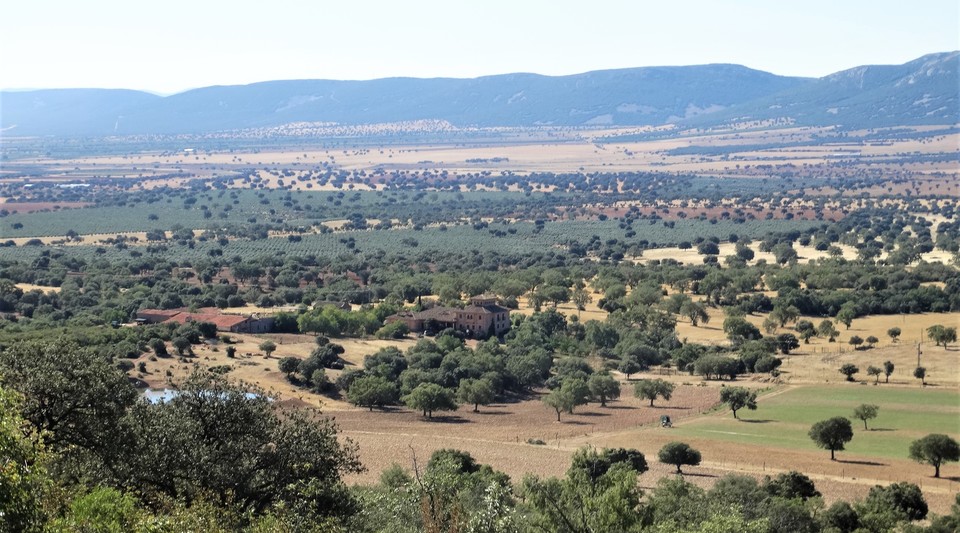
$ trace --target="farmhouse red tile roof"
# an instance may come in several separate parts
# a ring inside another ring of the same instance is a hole
[[[189,322],[209,322],[214,324],[220,329],[228,329],[244,322],[249,319],[243,316],[222,314],[219,308],[213,307],[199,309],[196,313],[189,312],[187,308],[182,308],[162,310],[158,309],[143,309],[138,312],[138,316],[149,317],[158,317],[163,318],[162,322],[173,322],[182,324]]]
[[[247,321],[247,317],[236,315],[213,314],[201,313],[187,313],[181,312],[169,318],[166,322],[174,322],[182,324],[189,322],[207,322],[215,324],[218,329],[227,329]]]

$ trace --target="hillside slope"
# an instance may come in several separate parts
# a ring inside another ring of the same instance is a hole
[[[676,67],[651,67],[598,71],[566,76],[548,76],[518,73],[467,79],[437,78],[392,78],[363,81],[309,80],[272,81],[240,86],[212,86],[163,97],[135,91],[89,89],[0,92],[0,124],[5,135],[103,136],[108,135],[198,133],[276,126],[299,122],[317,122],[353,125],[439,119],[460,127],[535,126],[633,126],[678,123],[694,126],[709,126],[741,121],[782,119],[802,125],[864,127],[960,123],[960,52],[948,52],[924,56],[906,64],[856,67],[818,79],[784,77],[736,65],[722,64]]]

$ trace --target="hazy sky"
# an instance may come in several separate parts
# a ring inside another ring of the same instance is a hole
[[[464,77],[520,71],[547,74],[567,74],[599,69],[659,65],[683,65],[722,62],[739,64],[784,75],[819,76],[858,65],[903,63],[926,53],[960,49],[960,3],[955,0],[661,0],[657,1],[551,0],[426,0],[264,0],[260,1],[174,0],[9,0],[0,7],[0,88],[119,87],[170,93],[201,86],[303,78],[364,79],[393,76]]]

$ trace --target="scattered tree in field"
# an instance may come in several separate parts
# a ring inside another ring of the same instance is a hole
[[[727,404],[731,409],[735,419],[738,419],[737,411],[742,408],[746,408],[750,410],[756,410],[757,406],[756,401],[757,392],[749,390],[743,387],[724,387],[721,391],[720,396],[721,402]]]
[[[835,327],[833,322],[828,319],[824,319],[818,327],[818,333],[821,337],[828,338],[828,342],[834,342],[839,333]]]
[[[576,406],[586,404],[590,394],[589,389],[585,382],[580,379],[568,379],[563,381],[560,387],[552,391],[544,397],[542,401],[547,405],[555,410],[557,415],[557,420],[559,423],[561,412],[572,414]]]
[[[894,327],[887,330],[887,334],[891,339],[891,341],[895,343],[899,341],[899,338],[902,332],[899,327]]]
[[[921,379],[922,386],[925,386],[926,368],[921,366],[916,368],[913,373],[913,376],[918,379]]]
[[[267,340],[259,344],[258,348],[265,353],[265,356],[269,358],[271,354],[275,351],[277,347],[275,343],[271,341]]]
[[[462,403],[474,405],[473,412],[479,412],[479,405],[488,405],[493,401],[495,394],[493,387],[489,381],[485,379],[463,379],[460,383],[457,393],[457,399]]]
[[[925,463],[935,467],[935,477],[940,478],[940,466],[945,462],[955,462],[960,461],[960,443],[949,436],[944,434],[931,434],[913,442],[910,446],[909,451],[909,457],[921,463]]]
[[[794,306],[778,306],[770,313],[769,318],[774,320],[781,328],[786,326],[787,323],[796,322],[800,315],[800,312],[798,308]]]
[[[790,351],[799,348],[800,344],[796,336],[789,333],[785,333],[777,335],[776,340],[777,347],[782,354],[789,355]]]
[[[942,345],[946,348],[949,342],[956,342],[957,338],[957,327],[945,327],[941,325],[933,325],[926,330],[929,338],[935,341],[936,346]]]
[[[856,335],[850,337],[849,341],[848,341],[850,345],[854,346],[854,349],[859,350],[861,345],[864,343],[864,340],[860,337]]]
[[[885,376],[885,383],[889,383],[889,378],[895,370],[895,366],[893,362],[888,360],[883,363],[884,372]]]
[[[875,384],[878,384],[879,376],[884,373],[883,369],[870,365],[867,369],[867,374],[871,376],[875,376]]]
[[[679,313],[690,320],[692,325],[696,327],[701,323],[705,324],[709,322],[710,318],[705,307],[701,303],[688,300],[681,305]]]
[[[620,383],[614,378],[608,374],[593,374],[589,379],[587,384],[592,398],[600,402],[601,406],[605,407],[607,400],[616,399],[620,397],[621,391]]]
[[[178,355],[184,356],[191,353],[192,349],[189,340],[184,337],[180,336],[172,339],[171,343],[177,351]]]
[[[812,322],[808,320],[801,320],[796,323],[795,328],[800,338],[805,344],[809,344],[809,339],[817,335],[817,331],[816,328]]]
[[[148,346],[152,349],[157,357],[164,357],[168,356],[168,351],[167,351],[165,342],[161,339],[155,338],[148,342]]]
[[[578,311],[582,311],[585,310],[586,306],[594,300],[591,294],[582,287],[578,287],[572,293],[571,300],[575,305]]]
[[[779,327],[779,324],[777,320],[771,316],[767,316],[764,320],[761,325],[762,330],[769,335],[774,334]]]
[[[625,375],[627,380],[630,380],[630,376],[635,373],[641,370],[641,365],[631,358],[625,357],[618,366],[618,370]]]
[[[352,404],[363,407],[368,407],[371,412],[374,407],[381,407],[395,403],[398,399],[399,393],[396,385],[381,376],[364,376],[356,379],[351,383],[347,392],[347,398]]]
[[[701,243],[697,246],[697,250],[700,255],[718,255],[720,252],[718,245],[715,243],[710,241],[706,241]]]
[[[699,451],[682,442],[670,442],[662,447],[658,453],[658,460],[662,463],[676,466],[678,474],[682,474],[681,466],[686,465],[694,466],[699,465],[702,459],[701,454]]]
[[[846,376],[846,380],[852,382],[856,380],[852,377],[859,372],[859,368],[855,365],[851,363],[845,363],[839,370],[840,373]]]
[[[290,378],[292,374],[296,372],[299,368],[301,360],[295,357],[283,357],[278,363],[278,369],[285,374],[288,379]]]
[[[654,379],[650,380],[642,380],[635,384],[634,394],[637,398],[648,399],[652,408],[657,397],[660,397],[667,401],[669,401],[675,388],[674,384],[661,379]]]
[[[744,341],[751,340],[760,339],[762,336],[758,328],[742,317],[734,316],[730,316],[724,320],[723,329],[728,338],[736,345],[742,344]]]
[[[879,406],[870,404],[861,404],[854,409],[853,416],[854,418],[862,420],[864,424],[864,429],[868,431],[867,420],[873,419],[877,417],[879,409]]]
[[[879,341],[879,339],[875,336],[870,335],[872,336],[868,336],[865,340],[868,349],[872,349]]]
[[[755,372],[760,373],[772,373],[778,369],[782,364],[782,359],[769,355],[764,355],[758,359],[754,365]]]
[[[844,450],[844,444],[853,439],[853,433],[851,423],[847,418],[841,417],[835,417],[827,420],[819,421],[812,426],[808,434],[818,447],[825,449],[829,449],[831,453],[831,460],[835,460],[835,451],[840,451]]]
[[[403,403],[412,409],[421,411],[424,417],[431,418],[434,411],[451,410],[456,410],[457,406],[453,391],[434,383],[421,383],[407,395],[402,398]]]
[[[842,307],[836,316],[837,321],[845,325],[846,329],[849,330],[853,320],[856,316],[854,311],[848,307]]]

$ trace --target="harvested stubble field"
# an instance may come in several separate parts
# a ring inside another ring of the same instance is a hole
[[[955,152],[959,135],[952,133],[922,139],[890,139],[885,142],[863,142],[853,136],[844,141],[814,144],[812,135],[829,132],[808,128],[786,128],[779,130],[716,132],[691,132],[681,137],[637,141],[603,142],[602,138],[627,133],[613,129],[563,131],[554,136],[537,140],[395,146],[378,149],[322,149],[314,148],[239,150],[227,152],[146,152],[128,155],[111,155],[60,159],[41,158],[20,160],[18,164],[43,166],[47,174],[33,179],[37,181],[67,181],[102,176],[136,180],[141,188],[153,188],[159,185],[183,186],[184,178],[144,179],[159,175],[184,172],[205,178],[256,167],[293,167],[310,168],[326,163],[336,169],[367,171],[379,169],[428,169],[464,173],[490,168],[522,172],[564,172],[577,167],[587,172],[656,171],[694,172],[727,176],[778,177],[784,171],[805,165],[810,167],[834,165],[839,153],[858,166],[888,165],[891,171],[908,170],[916,174],[937,172],[956,176],[955,161],[918,162],[894,160],[906,154],[931,154]],[[276,187],[278,181],[270,179],[265,186]]]
[[[663,413],[674,419],[697,415],[715,405],[719,397],[719,389],[715,387],[679,386],[669,402],[658,401],[652,409],[646,402],[632,397],[632,385],[625,384],[622,398],[603,407],[593,404],[578,407],[573,414],[563,414],[559,423],[554,411],[542,403],[538,396],[480,407],[480,413],[472,413],[472,406],[461,406],[457,412],[435,413],[433,420],[424,419],[419,413],[399,408],[385,411],[356,409],[329,412],[341,427],[343,435],[358,443],[366,472],[353,478],[357,482],[375,482],[383,468],[395,462],[409,467],[414,452],[419,460],[425,460],[437,448],[455,448],[470,452],[479,461],[504,471],[518,480],[526,473],[541,475],[560,475],[568,468],[570,455],[574,449],[565,444],[567,440],[623,431],[657,422]],[[546,445],[530,445],[527,439],[541,439]]]

